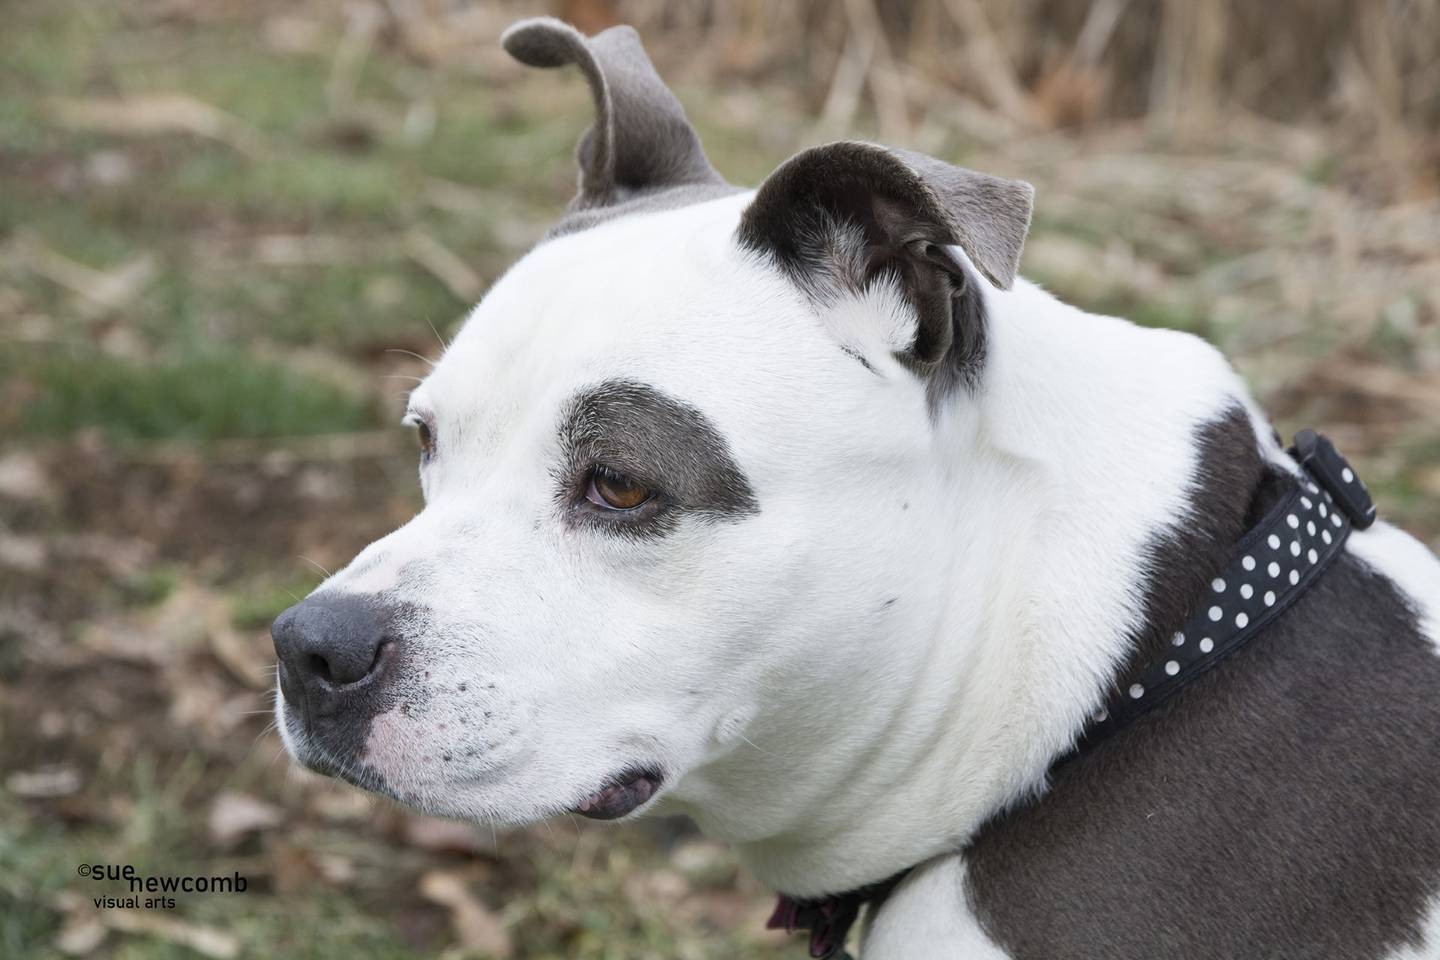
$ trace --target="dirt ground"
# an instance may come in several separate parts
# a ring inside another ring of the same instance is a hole
[[[397,423],[405,391],[491,279],[541,235],[573,190],[572,142],[588,120],[588,100],[576,76],[528,73],[500,55],[495,39],[519,7],[463,6],[427,48],[399,5],[57,1],[9,6],[0,56],[0,956],[694,958],[796,956],[804,948],[762,928],[772,900],[726,851],[677,821],[613,828],[572,820],[502,834],[425,818],[290,767],[271,728],[269,619],[419,507],[413,440]],[[936,97],[904,133],[911,144],[956,162],[1036,183],[1036,220],[1022,272],[1082,306],[1205,336],[1232,357],[1286,436],[1307,425],[1329,433],[1366,476],[1384,514],[1440,548],[1440,205],[1430,180],[1399,177],[1389,157],[1321,125],[1287,125],[1239,111],[1197,126],[1134,121],[1017,130]],[[753,183],[798,147],[832,136],[821,111],[777,74],[757,78],[695,66],[673,38],[655,50],[723,174]],[[78,876],[89,863],[133,866],[141,875],[245,875],[244,893],[184,895],[166,909],[96,909],[93,896],[122,894],[125,883]],[[860,110],[847,134],[874,137],[882,119]]]

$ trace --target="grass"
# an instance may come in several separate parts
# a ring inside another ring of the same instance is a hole
[[[359,429],[374,421],[367,401],[271,362],[256,360],[232,348],[204,350],[185,356],[150,363],[95,354],[69,353],[46,355],[13,365],[11,375],[33,382],[35,395],[11,429],[25,437],[67,436],[83,428],[98,428],[118,442],[172,438],[193,441],[340,432]]]
[[[267,629],[276,616],[296,602],[296,598],[305,596],[319,584],[319,576],[313,573],[279,581],[267,579],[242,586],[234,591],[231,598],[231,620],[236,627],[244,629]]]

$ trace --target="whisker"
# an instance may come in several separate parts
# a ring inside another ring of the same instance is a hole
[[[432,368],[435,366],[435,361],[429,359],[413,351],[403,348],[386,348],[385,352],[406,355],[425,363]]]
[[[441,348],[442,354],[449,348],[449,345],[439,333],[427,314],[425,320],[435,337]]]
[[[299,559],[303,560],[313,566],[327,577],[332,577],[333,575],[330,571],[316,561],[303,555],[297,555]],[[298,597],[296,602],[299,602]]]

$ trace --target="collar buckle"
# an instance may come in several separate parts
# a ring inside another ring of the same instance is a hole
[[[1326,489],[1349,518],[1355,529],[1364,530],[1373,524],[1376,518],[1376,508],[1367,489],[1353,469],[1328,438],[1309,429],[1298,431],[1290,452],[1301,468],[1307,471]]]

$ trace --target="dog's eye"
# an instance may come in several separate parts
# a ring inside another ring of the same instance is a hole
[[[420,447],[422,460],[428,460],[435,454],[435,444],[432,429],[426,420],[416,415],[411,415],[405,419],[405,424],[416,427],[416,434]]]
[[[653,492],[643,485],[621,474],[605,469],[597,469],[592,474],[585,498],[592,503],[604,509],[615,510],[630,510],[641,506],[652,498]]]

